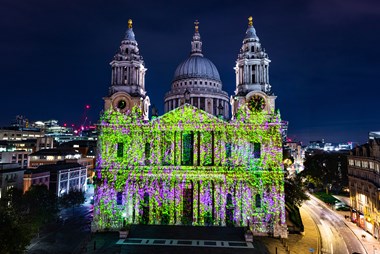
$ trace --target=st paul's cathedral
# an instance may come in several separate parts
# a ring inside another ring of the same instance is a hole
[[[235,64],[236,86],[234,94],[230,96],[225,92],[216,66],[203,55],[199,24],[195,21],[195,30],[192,38],[190,56],[176,67],[170,90],[165,94],[164,103],[165,113],[159,117],[154,109],[150,116],[149,84],[145,85],[146,70],[132,26],[132,21],[128,20],[128,28],[118,51],[111,62],[112,76],[108,94],[104,99],[104,112],[99,123],[99,131],[96,182],[92,230],[118,230],[130,224],[149,224],[211,226],[247,226],[256,235],[286,236],[284,189],[284,176],[282,162],[281,118],[275,109],[275,98],[269,80],[269,59],[262,47],[250,17],[243,42]]]

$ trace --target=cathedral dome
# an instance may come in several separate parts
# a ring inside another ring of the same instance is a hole
[[[229,101],[228,94],[222,90],[222,84],[219,73],[215,65],[207,58],[203,56],[202,49],[202,43],[198,28],[199,21],[195,21],[195,32],[191,44],[191,51],[190,56],[177,66],[174,74],[170,91],[165,94],[165,113],[183,105],[186,103],[205,111],[215,116],[222,116],[227,119],[229,116]]]
[[[217,81],[221,81],[218,71],[215,65],[207,58],[200,55],[192,55],[181,63],[177,68],[173,77],[173,81],[182,80],[180,79],[199,78],[212,79]]]

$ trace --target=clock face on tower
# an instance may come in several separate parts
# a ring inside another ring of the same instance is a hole
[[[260,95],[259,95],[256,94],[251,97],[250,98],[248,102],[248,108],[252,111],[260,111],[264,109],[266,105],[264,97],[263,97]]]
[[[117,108],[119,108],[121,110],[125,109],[127,105],[126,101],[122,99],[120,100],[119,100],[117,104]]]
[[[123,113],[130,109],[130,104],[131,106],[130,100],[124,96],[119,96],[112,100],[112,102],[113,108],[118,111]]]

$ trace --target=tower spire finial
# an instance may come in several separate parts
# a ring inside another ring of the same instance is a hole
[[[194,23],[195,25],[195,33],[198,33],[199,25],[198,19],[197,21],[196,19]]]
[[[132,27],[132,19],[129,19],[128,22],[128,28],[131,29]]]
[[[253,20],[252,22],[253,19],[251,15],[248,19],[248,26],[251,27],[253,26]]]

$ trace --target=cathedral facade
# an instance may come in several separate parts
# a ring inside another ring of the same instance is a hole
[[[108,95],[104,98],[105,108],[99,127],[96,186],[95,192],[93,230],[119,229],[129,224],[155,224],[217,226],[248,226],[254,234],[286,235],[284,188],[284,177],[282,163],[281,120],[275,109],[275,99],[269,83],[269,60],[260,43],[250,17],[244,40],[235,66],[236,78],[236,93],[230,97],[222,88],[222,83],[217,69],[213,63],[203,55],[198,23],[196,21],[190,56],[176,68],[170,91],[165,94],[165,115],[149,117],[150,101],[145,88],[145,68],[132,27],[132,21],[128,21],[128,29],[119,49],[112,62],[112,80]]]

